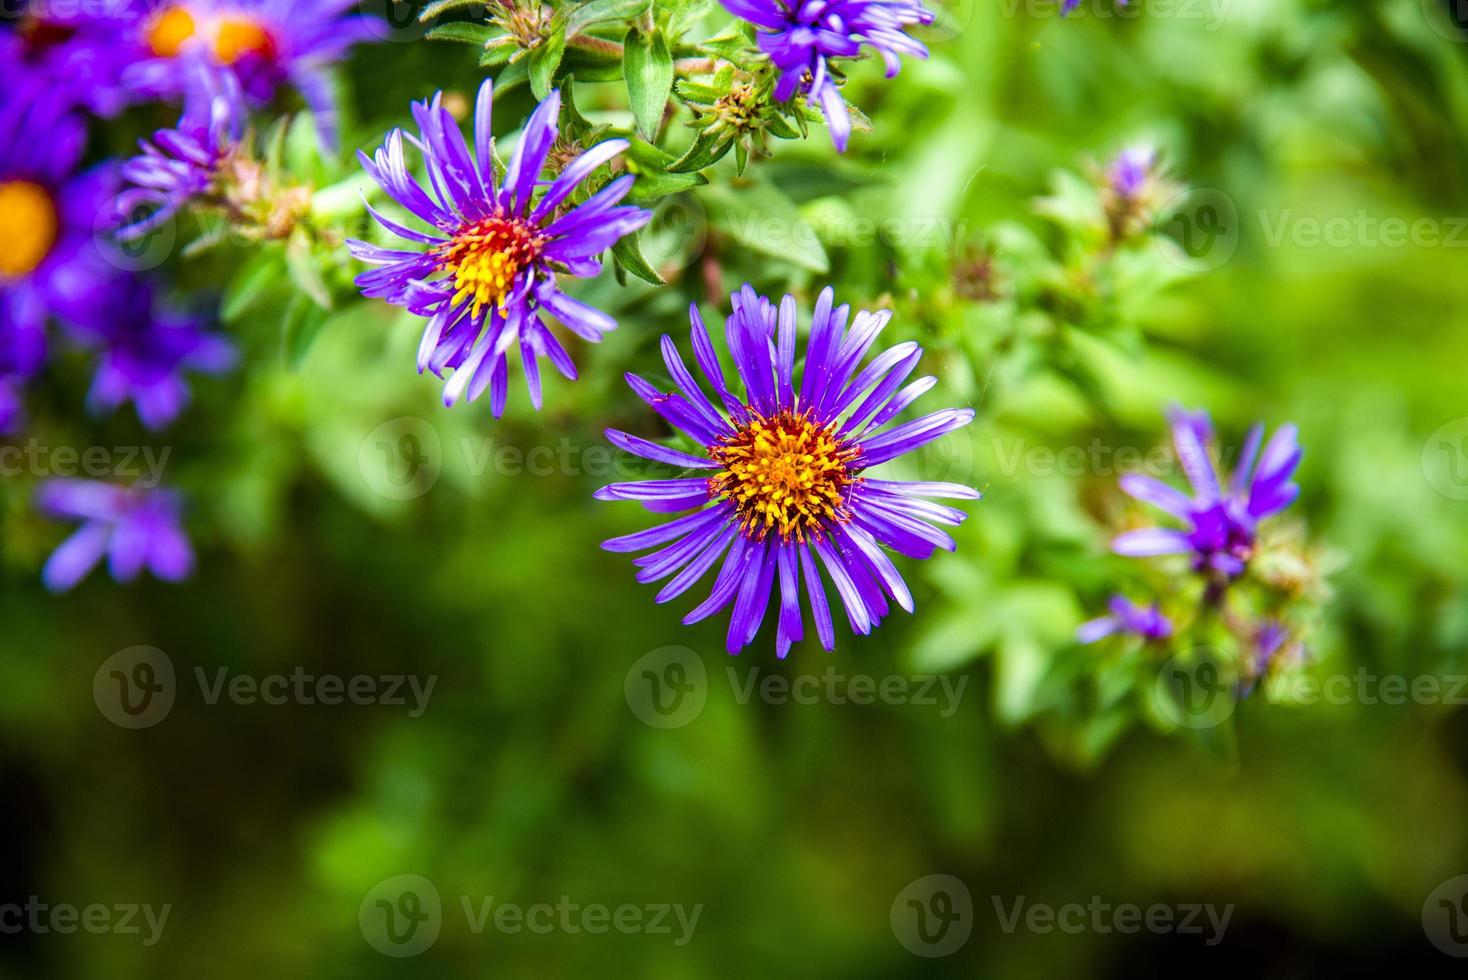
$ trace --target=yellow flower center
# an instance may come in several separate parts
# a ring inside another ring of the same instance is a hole
[[[188,10],[179,5],[165,10],[153,20],[147,29],[146,38],[149,48],[155,56],[170,58],[177,56],[186,42],[196,34],[195,20]]]
[[[275,43],[270,34],[257,23],[243,18],[224,19],[215,26],[213,48],[216,59],[222,64],[231,65],[245,55],[256,54],[271,59],[275,53]]]
[[[831,426],[819,425],[801,414],[786,411],[769,418],[755,418],[708,451],[710,456],[725,468],[708,482],[711,495],[733,501],[743,533],[760,541],[773,528],[783,540],[804,541],[807,535],[820,537],[823,523],[845,520],[845,490],[853,481],[852,465],[859,451],[846,445]]]
[[[275,41],[267,30],[254,20],[239,16],[222,18],[205,25],[203,29],[186,6],[176,5],[167,8],[154,18],[147,29],[146,38],[149,48],[156,57],[170,58],[178,56],[188,42],[203,33],[210,39],[210,51],[221,65],[232,65],[244,56],[254,53],[269,58],[276,54]]]
[[[58,232],[58,217],[51,197],[42,187],[27,181],[0,182],[0,281],[20,278],[34,271],[46,257],[56,240]]]
[[[453,277],[456,291],[452,301],[455,306],[467,298],[473,298],[472,313],[476,315],[487,305],[503,311],[518,274],[537,259],[544,240],[539,229],[520,219],[492,217],[463,225],[451,241],[437,248],[441,269]]]

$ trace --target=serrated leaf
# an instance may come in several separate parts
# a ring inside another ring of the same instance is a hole
[[[674,76],[674,65],[666,40],[661,31],[655,30],[649,36],[634,27],[628,32],[624,45],[624,59],[623,70],[632,109],[638,130],[648,140],[655,140],[672,87]]]
[[[647,205],[663,197],[690,190],[708,183],[708,179],[700,173],[679,174],[646,171],[639,173],[628,196],[629,203]]]
[[[483,47],[496,40],[505,36],[505,31],[497,26],[468,22],[451,22],[431,28],[425,35],[425,40],[455,42],[468,44],[478,47]]]
[[[725,155],[733,145],[735,141],[732,133],[718,133],[702,132],[695,140],[693,144],[683,156],[667,168],[670,173],[686,173],[699,171],[715,163]]]
[[[527,82],[529,77],[527,59],[521,59],[506,66],[495,79],[494,89],[496,97],[518,85]]]
[[[433,0],[433,2],[426,4],[418,16],[419,21],[425,23],[442,14],[466,7],[484,7],[484,0]]]
[[[639,16],[650,6],[651,0],[592,0],[571,10],[567,23],[567,35],[571,38],[594,25],[607,22],[631,20]]]
[[[614,244],[611,250],[618,267],[656,286],[664,285],[665,281],[646,261],[641,251],[639,233],[625,236]]]
[[[555,73],[559,66],[566,49],[566,34],[562,31],[557,31],[530,54],[528,72],[532,93],[537,99],[542,100],[548,96],[551,89]]]
[[[487,44],[480,56],[478,63],[479,67],[492,67],[506,62],[518,50],[517,43],[513,38],[507,35]]]

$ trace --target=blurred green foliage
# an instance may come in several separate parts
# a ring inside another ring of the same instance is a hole
[[[415,321],[351,293],[352,264],[330,238],[268,248],[232,243],[175,262],[188,288],[222,295],[244,369],[196,386],[197,405],[168,436],[168,481],[189,491],[201,572],[190,585],[120,588],[98,575],[67,597],[44,596],[34,571],[64,532],[30,513],[28,479],[0,482],[5,652],[0,727],[9,848],[5,893],[60,901],[172,903],[167,930],[154,948],[122,935],[6,936],[0,973],[60,977],[437,976],[1113,976],[1206,953],[1227,967],[1288,975],[1362,964],[1445,964],[1418,921],[1427,893],[1468,866],[1468,727],[1453,705],[1241,703],[1226,741],[1173,730],[1115,671],[1114,656],[1071,640],[1132,567],[1106,550],[1121,504],[1110,459],[1160,445],[1169,403],[1209,408],[1232,446],[1252,420],[1301,425],[1303,494],[1290,513],[1336,561],[1307,674],[1448,675],[1468,673],[1468,504],[1444,491],[1432,434],[1466,414],[1468,46],[1436,7],[1413,0],[1239,0],[1215,6],[1135,2],[1124,17],[1091,3],[1063,22],[1050,5],[957,3],[927,35],[934,56],[888,83],[873,60],[852,65],[846,92],[874,123],[838,158],[819,129],[739,168],[732,153],[713,166],[708,185],[665,196],[642,248],[666,287],[604,275],[581,292],[622,324],[600,347],[575,349],[581,381],[550,380],[542,413],[517,392],[499,424],[479,405],[443,410],[436,381],[414,373]],[[596,542],[640,526],[639,513],[590,500],[612,478],[600,430],[650,426],[621,375],[654,363],[661,333],[682,334],[690,301],[714,317],[743,281],[810,303],[825,283],[853,305],[894,308],[888,340],[919,339],[941,384],[928,404],[974,404],[978,421],[919,460],[913,473],[984,487],[954,554],[906,565],[919,609],[825,655],[809,641],[778,664],[763,639],[736,661],[723,655],[719,622],[687,629]],[[1084,232],[1088,169],[1138,141],[1156,144],[1176,181],[1217,192],[1225,207],[1214,249],[1144,248],[1091,265]],[[370,147],[436,87],[469,100],[483,70],[472,48],[420,40],[363,48],[344,72],[347,147]],[[1003,932],[995,907],[1030,900],[1236,903],[1227,939],[1214,949],[1180,936]],[[437,676],[430,707],[206,704],[193,672],[291,673]],[[656,935],[472,932],[458,899],[556,903],[703,905],[691,943]],[[748,676],[820,674],[831,666],[850,676],[938,672],[965,681],[959,706],[740,703]],[[89,694],[101,661],[136,643],[166,650],[180,676],[178,702],[160,725],[132,732],[107,722]],[[935,872],[959,876],[974,895],[974,937],[948,960],[915,958],[894,938],[889,907],[907,883]],[[439,941],[416,959],[389,960],[363,941],[357,908],[377,883],[405,872],[431,878],[446,909]],[[667,645],[689,646],[707,668],[707,704],[688,725],[660,731],[630,712],[623,685],[639,657]],[[35,394],[37,427],[53,445],[154,446],[128,415],[82,427],[71,410],[85,387],[79,362]],[[633,121],[622,80],[578,81],[574,97],[588,120],[628,129]],[[376,445],[411,432],[434,463],[401,493]],[[528,85],[497,96],[495,123],[509,137],[533,104]],[[315,188],[360,180],[346,158],[299,171]],[[1427,221],[1440,235],[1392,245],[1380,234],[1384,220]],[[338,220],[362,222],[350,195],[323,203]],[[1309,231],[1332,218],[1349,222],[1336,244]],[[706,37],[727,19],[698,7]],[[321,278],[324,304],[301,289],[301,278]]]

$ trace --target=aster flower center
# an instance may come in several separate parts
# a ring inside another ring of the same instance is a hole
[[[204,32],[210,37],[210,48],[216,60],[223,65],[232,65],[251,53],[272,59],[276,52],[274,39],[267,30],[254,20],[237,15],[220,19],[206,26]],[[168,7],[153,20],[147,30],[146,37],[149,48],[156,57],[176,58],[188,42],[201,33],[199,23],[184,5]]]
[[[455,289],[452,304],[456,306],[468,298],[473,298],[472,314],[477,315],[487,305],[503,311],[520,273],[535,263],[546,240],[540,230],[523,219],[494,216],[463,225],[450,241],[436,248],[441,270],[453,276]]]
[[[213,41],[214,55],[221,64],[232,65],[246,55],[255,54],[268,59],[275,55],[275,44],[270,34],[256,22],[243,18],[228,18],[220,22],[215,29]]]
[[[54,204],[48,192],[38,185],[27,181],[0,182],[0,241],[5,244],[0,250],[0,281],[20,278],[34,271],[49,253],[57,238],[59,222]]]
[[[773,528],[783,540],[805,540],[807,535],[819,536],[824,522],[845,520],[845,489],[853,482],[852,464],[859,450],[848,446],[830,426],[818,424],[800,413],[786,411],[768,418],[755,417],[709,450],[709,455],[725,468],[708,482],[711,495],[733,501],[743,533],[760,540]]]
[[[184,7],[176,6],[165,10],[155,18],[147,29],[146,38],[149,48],[155,56],[168,58],[177,57],[186,42],[196,34],[196,24],[193,16]]]

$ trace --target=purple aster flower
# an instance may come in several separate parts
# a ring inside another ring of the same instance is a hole
[[[1149,607],[1138,606],[1121,595],[1114,595],[1109,602],[1110,615],[1091,620],[1077,629],[1077,638],[1080,643],[1089,644],[1116,633],[1131,634],[1149,641],[1165,640],[1172,635],[1173,629],[1171,622],[1163,615],[1156,603]]]
[[[102,288],[116,270],[106,262],[96,243],[97,223],[115,187],[115,171],[105,167],[78,174],[75,170],[84,148],[85,132],[81,120],[71,114],[65,94],[51,88],[45,79],[17,69],[0,90],[0,243],[0,375],[11,389],[36,373],[46,358],[46,325],[51,316],[75,317],[97,307]]]
[[[63,93],[70,101],[102,116],[114,116],[132,101],[122,81],[123,73],[131,60],[127,49],[116,40],[134,18],[131,11],[134,0],[89,0],[85,3],[12,3],[6,5],[23,9],[7,11],[20,16],[15,30],[0,36],[0,61],[8,65],[24,64],[31,73],[44,77],[51,88]]]
[[[83,341],[102,348],[97,369],[87,401],[92,412],[109,412],[132,400],[142,423],[151,430],[161,429],[173,421],[189,401],[190,393],[184,371],[218,373],[229,369],[236,359],[233,347],[223,338],[206,333],[200,318],[173,313],[159,305],[153,288],[143,279],[120,279],[111,286],[105,307],[94,317],[75,323],[73,332]]]
[[[935,15],[916,0],[788,0],[720,0],[731,13],[764,29],[757,38],[760,48],[781,72],[773,96],[783,102],[799,92],[819,104],[838,152],[845,152],[851,130],[850,113],[831,74],[830,59],[858,57],[863,43],[875,49],[885,63],[887,78],[895,77],[900,69],[899,54],[927,58],[927,47],[904,32],[908,26],[931,23]]]
[[[1112,542],[1116,553],[1133,557],[1190,553],[1196,570],[1218,572],[1227,579],[1241,574],[1254,551],[1259,521],[1285,510],[1298,495],[1299,487],[1290,480],[1303,454],[1297,442],[1297,427],[1291,424],[1279,429],[1259,455],[1263,424],[1252,427],[1237,467],[1226,483],[1213,464],[1217,450],[1212,426],[1206,412],[1173,411],[1171,421],[1178,460],[1193,489],[1192,497],[1160,481],[1142,474],[1128,474],[1120,479],[1121,488],[1132,497],[1157,507],[1185,524],[1183,529],[1150,528],[1124,532]]]
[[[1129,200],[1137,198],[1143,190],[1156,162],[1156,152],[1153,148],[1145,146],[1137,146],[1124,149],[1114,158],[1107,168],[1106,175],[1107,186],[1120,197]]]
[[[545,356],[568,379],[576,378],[575,365],[542,319],[548,313],[580,338],[595,343],[616,326],[613,318],[560,292],[557,273],[586,278],[601,271],[600,254],[624,236],[649,222],[652,212],[619,204],[633,185],[632,174],[613,179],[579,206],[565,204],[582,181],[629,146],[625,139],[605,140],[569,162],[555,179],[543,185],[538,179],[558,132],[559,92],[554,91],[533,111],[500,184],[496,180],[491,130],[492,86],[487,80],[479,90],[474,129],[474,157],[439,96],[411,107],[422,134],[421,141],[394,129],[372,159],[358,153],[365,170],[398,204],[433,228],[428,234],[405,227],[367,208],[386,229],[416,245],[412,250],[392,250],[356,240],[348,243],[354,257],[381,267],[356,277],[364,294],[405,308],[428,319],[418,353],[418,371],[454,369],[444,388],[444,404],[451,406],[462,396],[472,401],[489,388],[493,416],[502,415],[507,395],[507,353],[518,344],[532,403],[541,406],[539,358]],[[409,174],[402,149],[405,137],[424,153],[432,194]]]
[[[282,84],[296,87],[314,113],[325,144],[336,145],[335,107],[329,71],[354,45],[374,39],[369,19],[356,14],[357,0],[163,0],[134,0],[131,9],[136,12],[126,42],[135,61],[123,78],[137,93],[150,97],[171,97],[186,91],[194,65],[199,62],[230,69],[238,79],[245,95],[256,105],[267,103]]]
[[[916,449],[972,421],[972,409],[945,409],[902,424],[888,425],[937,380],[928,376],[903,385],[922,355],[916,342],[899,343],[860,368],[862,359],[888,321],[889,311],[858,311],[848,327],[849,306],[836,307],[829,286],[817,299],[801,377],[796,379],[796,308],[791,295],[776,308],[746,285],[734,303],[725,333],[744,397],[726,387],[724,370],[696,307],[690,309],[692,345],[698,369],[717,397],[712,401],[686,366],[670,336],[662,337],[662,354],[677,391],[664,394],[635,374],[626,376],[633,390],[665,420],[704,447],[701,456],[681,452],[617,430],[606,431],[613,445],[644,458],[698,472],[698,476],[610,484],[595,493],[601,500],[635,500],[654,513],[694,511],[660,526],[603,542],[613,552],[660,549],[634,560],[641,583],[672,577],[656,598],[663,603],[683,594],[723,558],[709,596],[683,619],[691,624],[733,604],[726,648],[735,654],[753,640],[763,620],[774,584],[780,584],[776,652],[782,658],[805,631],[799,596],[802,579],[819,638],[826,649],[834,648],[834,632],[821,568],[835,585],[853,631],[867,635],[889,611],[888,597],[910,612],[913,598],[884,547],[911,558],[926,559],[938,548],[955,549],[953,538],[934,524],[959,525],[966,514],[919,498],[980,499],[979,491],[953,483],[893,481],[866,476],[866,470]]]
[[[48,591],[66,592],[87,576],[105,556],[108,560],[110,573],[116,582],[132,582],[145,567],[156,578],[177,582],[190,575],[195,559],[189,542],[180,526],[180,500],[172,491],[119,486],[103,482],[74,479],[52,479],[39,486],[36,503],[42,512],[53,518],[82,521],[81,527],[57,548],[43,567],[42,578]]]
[[[155,132],[152,142],[139,142],[143,153],[123,163],[120,174],[129,189],[119,196],[118,209],[127,215],[142,215],[122,230],[123,238],[136,238],[167,222],[190,201],[208,194],[243,137],[247,115],[238,81],[232,73],[200,66],[186,94],[183,113],[175,128]]]

